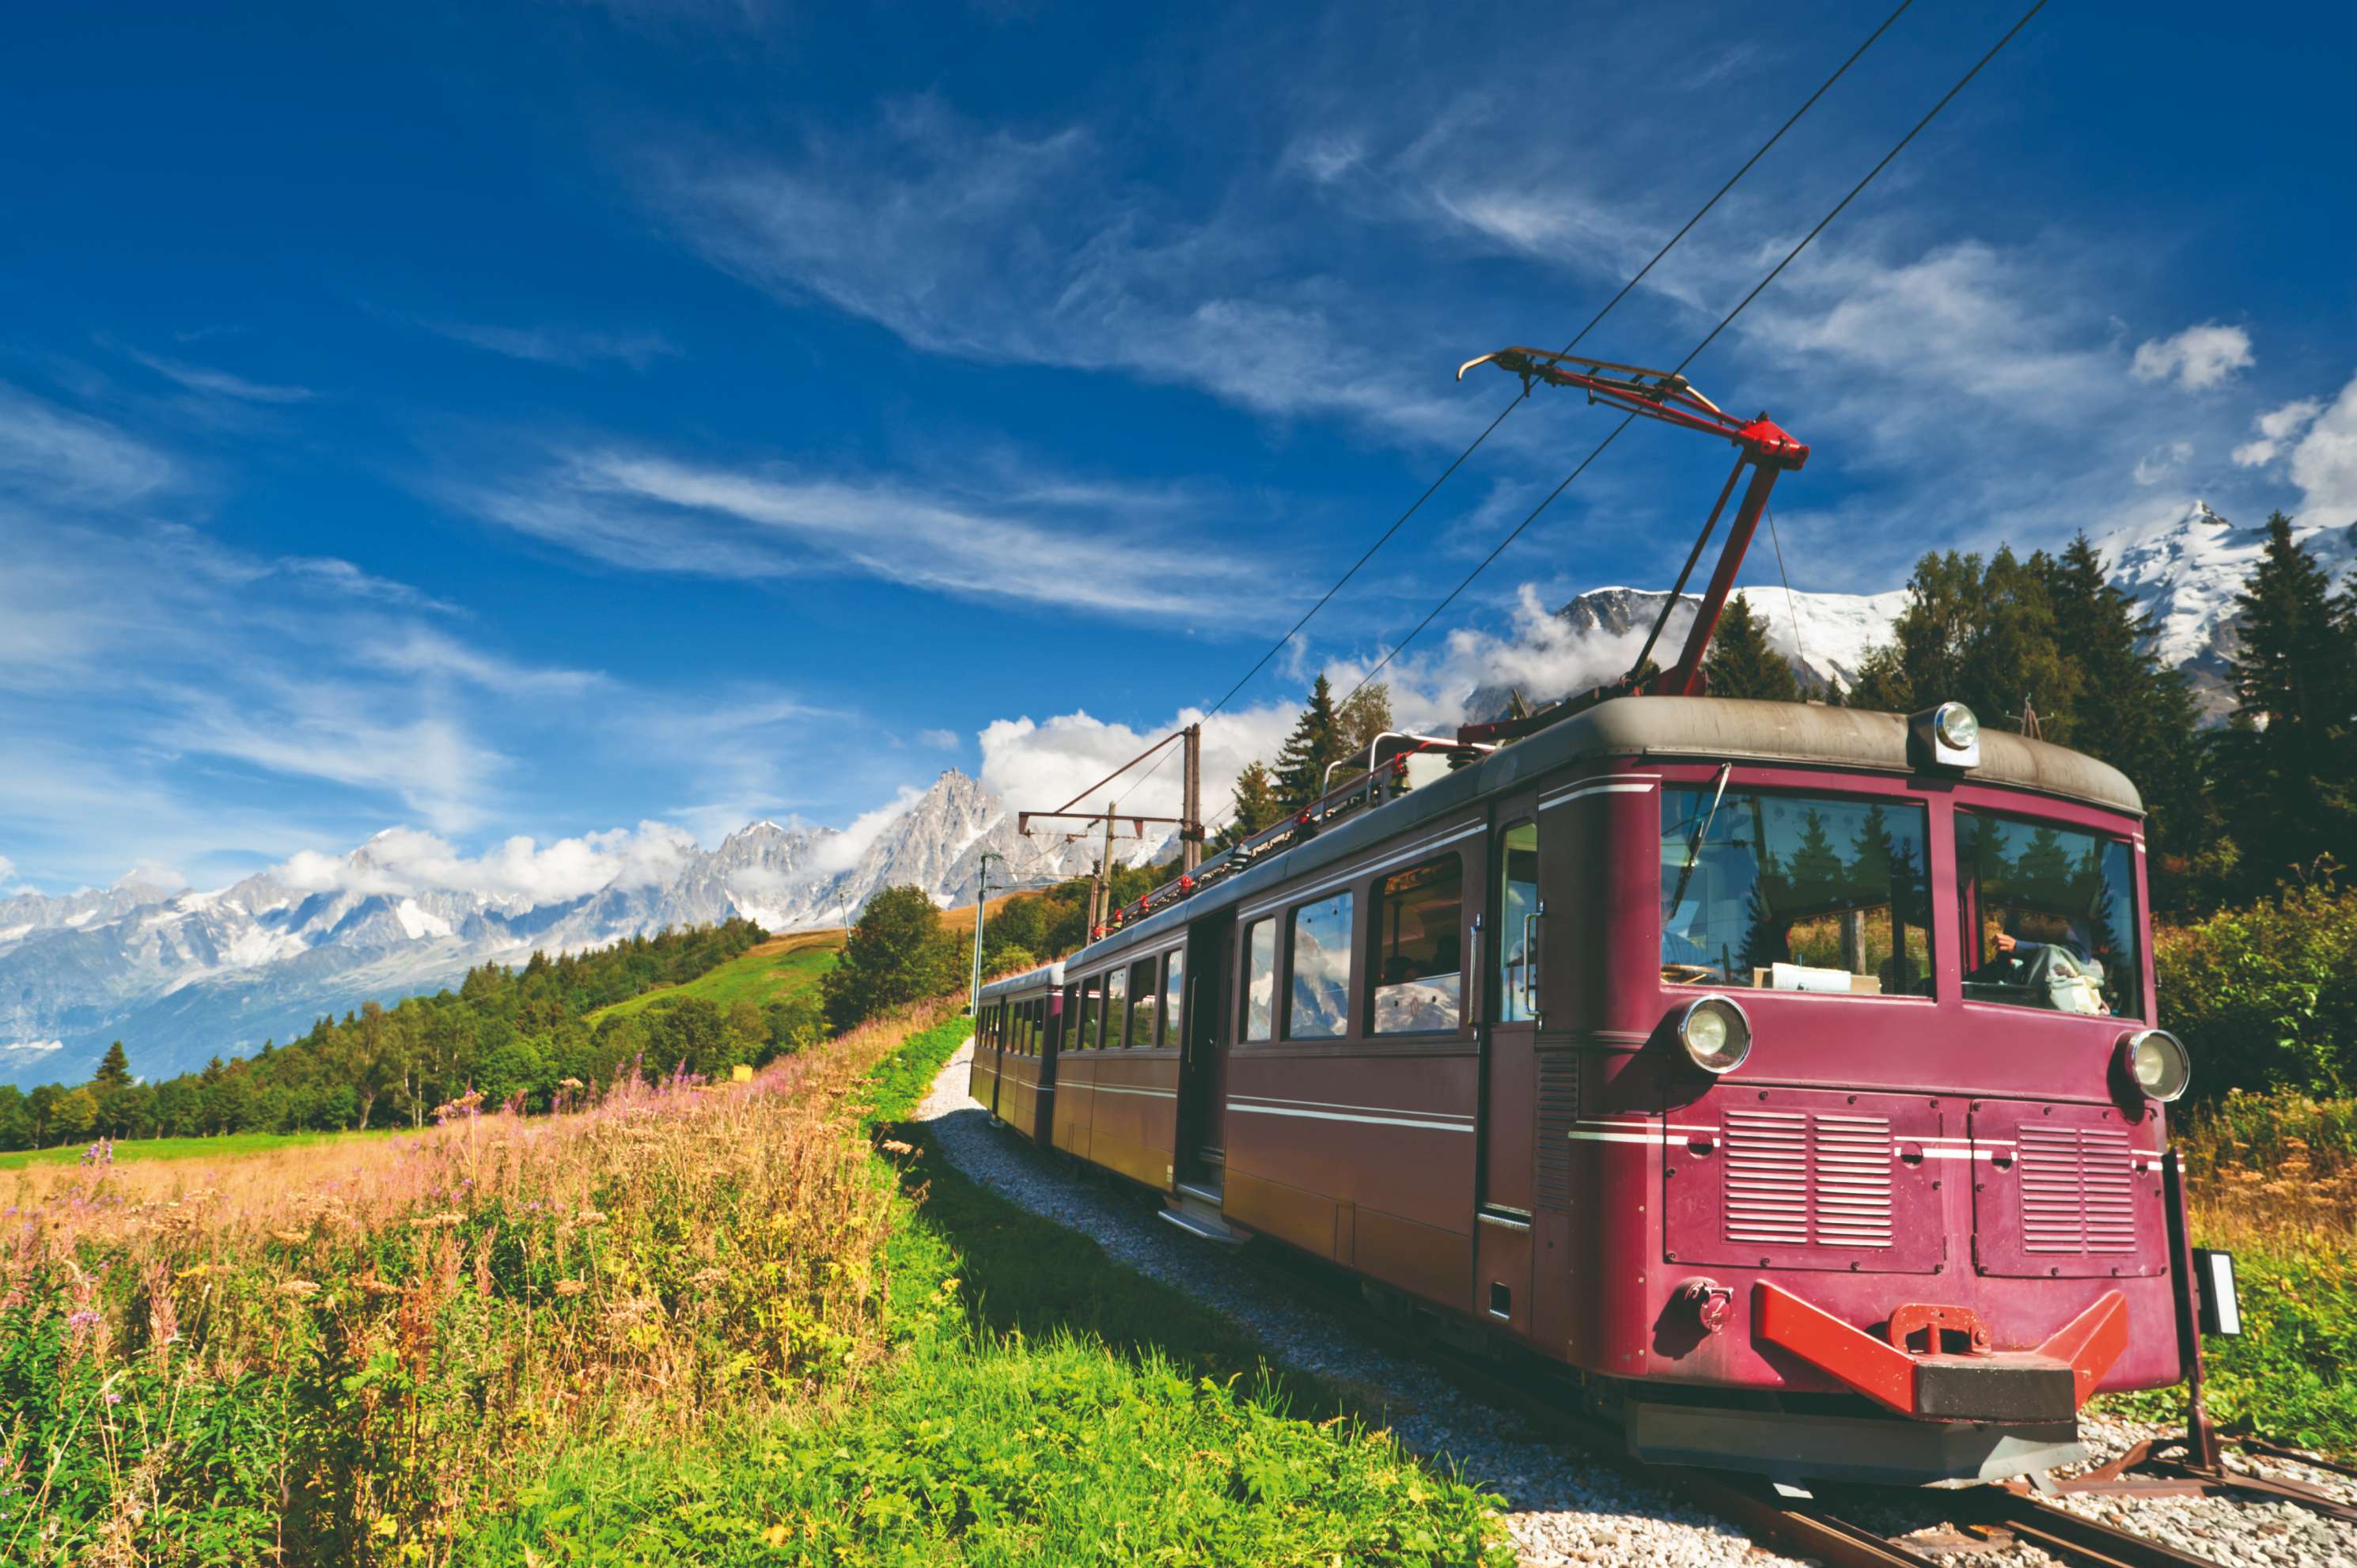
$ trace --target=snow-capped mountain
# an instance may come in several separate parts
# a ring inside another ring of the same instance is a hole
[[[842,923],[884,886],[915,883],[947,906],[974,898],[986,851],[994,886],[1083,874],[1091,864],[1087,846],[1045,836],[1028,842],[1016,832],[1014,814],[980,783],[952,769],[871,837],[756,822],[708,852],[690,847],[658,878],[615,883],[578,897],[546,902],[453,888],[411,886],[371,840],[341,860],[330,891],[306,891],[274,870],[208,893],[129,884],[53,897],[27,893],[0,901],[0,1080],[74,1081],[88,1073],[111,1039],[123,1038],[136,1073],[158,1078],[303,1032],[320,1014],[435,990],[481,961],[520,961],[533,950],[575,951],[651,931],[745,916],[773,930]]]
[[[2219,723],[2232,708],[2224,673],[2236,647],[2234,599],[2265,548],[2266,528],[2237,526],[2198,499],[2181,515],[2119,528],[2093,540],[2113,577],[2158,624],[2150,647],[2166,661],[2188,671],[2206,719]],[[1805,688],[1821,691],[1829,679],[1846,688],[1870,649],[1890,639],[1892,623],[1907,604],[1904,588],[1870,595],[1802,593],[1754,586],[1745,590],[1754,614],[1765,621],[1769,642],[1792,663]],[[1665,591],[1614,586],[1584,592],[1557,611],[1545,664],[1566,671],[1559,690],[1520,690],[1533,707],[1555,700],[1628,668],[1667,596]],[[2357,564],[2357,524],[2305,524],[2293,531],[2338,585]],[[1674,659],[1692,626],[1699,597],[1687,594],[1674,610],[1653,656],[1664,665]],[[1467,705],[1474,717],[1498,717],[1507,710],[1508,688],[1490,685],[1475,692]]]

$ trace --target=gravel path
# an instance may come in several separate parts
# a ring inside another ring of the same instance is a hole
[[[1350,1324],[1311,1305],[1283,1298],[1244,1258],[1158,1223],[1102,1185],[1078,1180],[1006,1130],[991,1128],[985,1112],[966,1094],[971,1042],[945,1066],[917,1112],[960,1172],[1032,1212],[1092,1237],[1115,1260],[1189,1295],[1250,1328],[1275,1360],[1353,1390],[1410,1449],[1431,1458],[1454,1461],[1508,1501],[1510,1531],[1523,1563],[1743,1564],[1754,1568],[1794,1563],[1664,1491],[1553,1444],[1516,1434],[1514,1418],[1469,1400],[1427,1366],[1365,1342]],[[2212,1498],[2072,1498],[2063,1506],[2236,1568],[2357,1568],[2357,1530],[2293,1505]],[[1938,1491],[1886,1493],[1879,1508],[1850,1510],[1857,1522],[1897,1535],[1921,1552],[1961,1568],[2035,1568],[2051,1560],[2030,1548],[1971,1540],[1951,1528]],[[2095,1464],[2158,1430],[2090,1420],[2083,1428]],[[2318,1482],[2357,1501],[2357,1485],[2325,1472],[2235,1455],[2228,1461],[2264,1473]]]

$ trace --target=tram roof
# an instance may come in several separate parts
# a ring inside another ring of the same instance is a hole
[[[1174,932],[1195,918],[1360,852],[1481,798],[1566,767],[1607,757],[1794,765],[1904,775],[1915,772],[1905,716],[1868,710],[1772,701],[1650,695],[1608,700],[1373,811],[1359,814],[1073,953],[1064,962],[1073,968]],[[2144,811],[2136,788],[2116,768],[2070,748],[1986,727],[1980,734],[1981,762],[1965,776],[1978,783],[2015,788],[2135,814]]]
[[[1041,988],[1060,987],[1064,979],[1064,961],[1058,961],[1015,975],[990,982],[980,987],[979,997],[985,1001]]]

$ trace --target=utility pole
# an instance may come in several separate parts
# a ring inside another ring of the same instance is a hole
[[[1099,863],[1097,888],[1093,902],[1096,907],[1096,917],[1092,920],[1091,932],[1092,940],[1097,926],[1109,921],[1112,909],[1110,897],[1112,871],[1113,812],[1115,802],[1109,799],[1103,823],[1103,843]]]
[[[1204,836],[1201,804],[1201,724],[1189,725],[1184,733],[1183,752],[1183,779],[1180,835],[1181,873],[1191,875],[1200,864]]]
[[[972,974],[968,1016],[978,1016],[979,989],[982,978],[983,940],[988,894],[987,867],[992,859],[1004,859],[996,852],[985,850],[980,854],[977,898],[972,951]]]

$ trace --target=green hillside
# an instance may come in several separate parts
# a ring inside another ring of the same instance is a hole
[[[593,1025],[608,1016],[625,1016],[686,997],[700,997],[725,1010],[742,1000],[761,1007],[816,985],[819,977],[834,963],[840,931],[800,932],[764,942],[683,983],[656,989],[591,1012],[585,1020]]]

